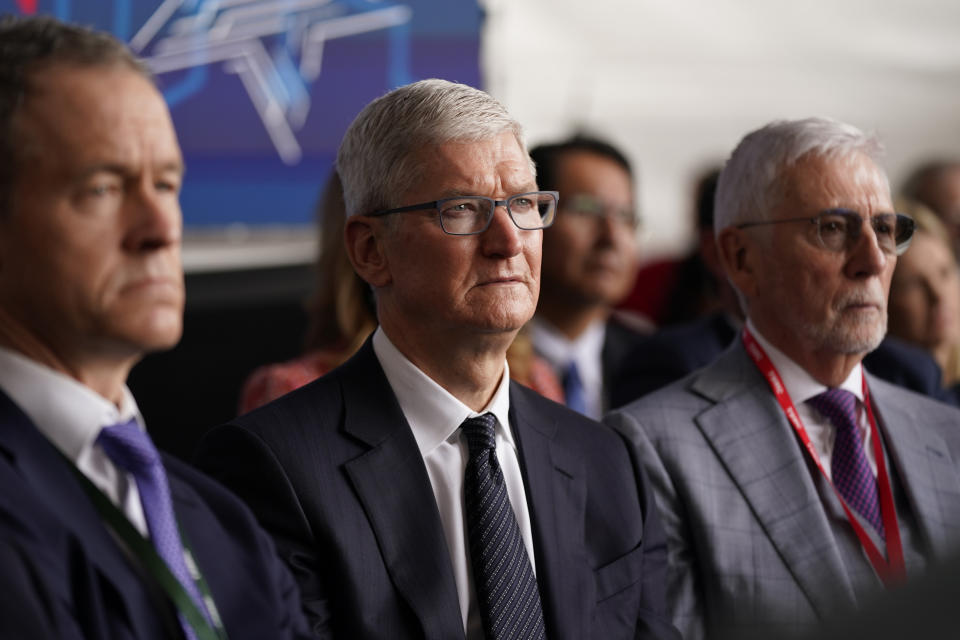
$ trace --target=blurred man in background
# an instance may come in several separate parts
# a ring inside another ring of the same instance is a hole
[[[556,223],[544,233],[541,294],[531,332],[534,347],[554,368],[563,385],[567,406],[598,419],[609,406],[609,388],[613,374],[620,366],[623,357],[642,335],[652,329],[651,325],[614,313],[613,309],[630,291],[637,273],[639,256],[636,236],[639,220],[636,210],[633,177],[629,162],[620,151],[608,143],[592,138],[578,136],[561,143],[538,146],[531,151],[541,188],[560,192],[559,214]]]

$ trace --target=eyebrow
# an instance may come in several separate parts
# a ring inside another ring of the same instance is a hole
[[[440,200],[454,198],[471,196],[492,197],[490,196],[483,196],[475,191],[470,191],[459,189],[451,189],[446,191],[438,198],[435,200]],[[539,187],[534,183],[528,183],[526,186],[510,193],[503,197],[508,198],[520,194],[537,191]]]
[[[878,215],[895,215],[898,213],[894,210],[879,210],[870,216],[863,216],[859,210],[847,207],[832,207],[824,209],[819,214],[838,213],[843,213],[854,214],[863,217],[868,217],[872,218]]]
[[[105,162],[92,165],[81,171],[76,178],[80,181],[85,180],[98,173],[108,173],[123,176],[137,175],[140,170],[134,168],[130,165],[114,162]],[[161,173],[172,171],[176,172],[181,176],[185,174],[186,170],[185,163],[181,160],[162,162],[154,169]]]

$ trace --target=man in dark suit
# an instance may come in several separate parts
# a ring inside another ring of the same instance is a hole
[[[960,410],[878,379],[861,365],[864,355],[878,346],[885,335],[887,294],[898,255],[908,247],[913,230],[912,220],[893,212],[887,176],[879,165],[880,143],[852,126],[822,118],[774,122],[745,136],[728,161],[717,184],[716,217],[718,250],[728,278],[740,296],[747,320],[740,337],[711,364],[606,416],[606,421],[630,437],[650,476],[668,538],[669,558],[668,600],[674,620],[688,639],[757,633],[774,638],[814,628],[819,621],[873,599],[880,590],[921,574],[939,559],[951,555],[960,540]]]
[[[345,241],[353,267],[373,289],[380,326],[352,360],[320,379],[207,434],[200,448],[198,463],[244,497],[276,540],[297,578],[317,634],[341,638],[631,638],[674,634],[662,621],[664,552],[660,528],[643,479],[619,434],[509,381],[505,352],[518,331],[532,316],[538,296],[542,228],[550,225],[556,212],[556,193],[539,192],[519,126],[487,93],[437,79],[400,87],[368,105],[347,130],[337,158],[347,209]],[[489,502],[501,505],[496,515],[483,512]]]
[[[536,315],[530,326],[530,334],[536,351],[551,364],[563,384],[566,405],[598,420],[609,407],[610,387],[625,355],[653,326],[649,323],[613,309],[630,291],[636,277],[639,259],[636,232],[639,221],[636,211],[632,169],[625,155],[607,142],[583,136],[576,136],[563,142],[541,145],[531,151],[541,188],[560,192],[560,215],[556,223],[544,232],[542,288]]]
[[[112,37],[44,18],[0,20],[0,348],[0,636],[46,638],[213,638],[221,628],[232,638],[288,638],[307,633],[294,580],[248,509],[219,485],[174,459],[158,457],[125,382],[129,369],[147,352],[172,346],[180,336],[184,296],[180,252],[181,217],[178,196],[184,165],[166,106],[145,71],[120,42]]]

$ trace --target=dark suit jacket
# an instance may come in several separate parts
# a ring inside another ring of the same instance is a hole
[[[625,358],[610,387],[611,408],[618,408],[687,375],[715,360],[737,336],[738,332],[724,314],[717,313],[690,323],[665,328],[639,342]],[[926,351],[887,336],[877,348],[863,359],[864,366],[870,373],[895,384],[958,407],[958,399],[956,395],[942,388],[940,368]]]
[[[612,409],[612,393],[618,373],[624,366],[629,355],[634,352],[637,347],[648,339],[649,334],[641,333],[618,320],[615,314],[607,321],[604,341],[601,352],[601,358],[604,394],[604,406]]]
[[[198,464],[246,499],[276,542],[297,577],[316,634],[344,638],[463,638],[463,627],[457,593],[438,509],[417,444],[368,339],[356,356],[328,375],[232,422],[211,431],[201,443]],[[663,623],[665,562],[663,534],[641,473],[619,434],[511,382],[510,422],[516,439],[532,525],[538,583],[542,597],[547,634],[552,639],[627,638],[676,633]]]
[[[140,573],[140,567],[129,560],[106,527],[66,461],[8,396],[0,391],[0,563],[0,638],[76,638],[157,640],[182,637],[172,606]],[[177,518],[193,549],[198,564],[209,585],[231,640],[303,637],[306,628],[295,583],[277,556],[272,541],[257,525],[252,515],[237,499],[219,485],[171,457],[164,459]]]

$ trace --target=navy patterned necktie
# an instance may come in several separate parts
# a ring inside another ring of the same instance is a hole
[[[135,480],[150,536],[159,556],[165,561],[171,572],[183,586],[201,612],[206,611],[198,589],[188,571],[172,505],[168,482],[159,454],[148,435],[140,428],[135,419],[103,428],[96,441],[118,468],[131,474]],[[190,625],[180,616],[181,625],[188,640],[192,640],[196,637]]]
[[[562,381],[565,399],[565,403],[567,407],[582,414],[587,414],[586,390],[579,372],[576,362],[571,360],[564,372]]]
[[[534,574],[506,488],[503,475],[495,454],[495,418],[490,412],[465,420],[461,427],[469,449],[464,481],[464,492],[469,545],[475,586],[486,640],[543,639],[545,635],[541,602]]]
[[[839,388],[832,388],[806,401],[834,424],[836,432],[834,446],[831,458],[831,468],[833,484],[849,506],[870,522],[880,535],[884,537],[884,528],[880,511],[877,482],[869,466],[858,427],[856,409],[857,399],[853,393]]]

